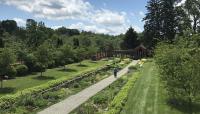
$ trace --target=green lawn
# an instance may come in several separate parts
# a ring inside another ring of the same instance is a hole
[[[108,61],[102,60],[95,62],[89,61],[91,60],[85,60],[87,61],[83,61],[81,67],[78,63],[67,65],[67,70],[65,71],[64,72],[63,67],[59,68],[49,69],[45,72],[43,73],[44,77],[45,78],[39,78],[40,73],[36,73],[31,75],[29,75],[22,77],[17,77],[16,79],[8,80],[4,81],[4,88],[2,89],[0,89],[0,96],[2,96],[8,94],[12,94],[18,91],[35,86],[37,86],[39,85],[47,82],[53,80],[63,77],[67,77],[70,79],[78,75],[79,74],[87,72],[92,70],[97,69],[97,68],[102,66],[108,64]]]
[[[172,107],[167,104],[167,96],[166,92],[159,79],[158,71],[156,68],[154,63],[152,62],[150,63],[146,63],[143,68],[141,74],[140,73],[141,76],[137,81],[133,88],[131,90],[129,94],[128,100],[126,104],[124,109],[121,114],[185,114],[182,112]]]

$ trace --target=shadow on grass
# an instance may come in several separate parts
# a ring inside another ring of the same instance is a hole
[[[2,87],[4,88],[0,88],[0,94],[6,94],[13,93],[16,89],[17,88],[9,87]]]
[[[55,79],[55,77],[49,76],[36,76],[38,77],[33,77],[33,79],[38,80],[51,80]]]
[[[198,114],[200,113],[200,104],[198,103],[192,103],[190,106],[188,102],[181,100],[179,100],[169,99],[167,102],[168,105],[172,108],[180,111],[181,112],[188,114],[195,114],[193,113]]]
[[[68,72],[77,72],[77,70],[68,68],[64,69],[60,69],[57,71]]]
[[[76,65],[79,67],[88,67],[88,65],[80,64]]]

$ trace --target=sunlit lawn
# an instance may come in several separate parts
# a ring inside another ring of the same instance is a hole
[[[45,83],[49,81],[57,79],[62,77],[66,77],[70,79],[78,75],[79,74],[87,72],[98,68],[99,67],[104,66],[102,65],[108,64],[108,61],[102,60],[95,62],[89,61],[91,60],[87,60],[82,62],[82,65],[78,64],[80,63],[71,64],[66,66],[66,70],[63,69],[63,67],[51,69],[45,70],[47,71],[43,73],[44,77],[43,78],[39,77],[40,75],[40,73],[37,73],[29,75],[22,77],[17,77],[16,79],[8,80],[4,81],[3,86],[4,84],[4,89],[0,89],[0,96],[7,94],[12,94],[18,91],[35,86],[37,86],[41,84]]]
[[[161,81],[160,82],[158,71],[153,62],[151,63],[146,63],[144,67],[144,69],[142,69],[141,77],[139,78],[134,86],[131,90],[129,94],[128,100],[125,106],[125,108],[122,112],[121,114],[184,114],[186,113],[185,109],[187,108],[183,107],[178,107],[180,108],[174,107],[168,104],[168,99],[166,91]],[[198,112],[195,114],[199,114],[200,112],[199,110],[195,110]],[[200,109],[200,108],[196,108],[196,109]]]

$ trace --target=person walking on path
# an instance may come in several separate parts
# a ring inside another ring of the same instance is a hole
[[[115,67],[114,70],[114,76],[116,79],[117,75],[118,69]]]

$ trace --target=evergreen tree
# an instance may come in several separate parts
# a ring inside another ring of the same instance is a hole
[[[162,24],[161,17],[160,0],[151,0],[149,1],[148,2],[146,8],[147,8],[147,12],[146,16],[143,20],[145,21],[144,30],[144,40],[150,47],[154,47],[157,43],[157,42],[161,40],[162,36],[161,28],[162,28],[161,22]]]
[[[128,31],[126,33],[121,46],[122,46],[123,49],[134,49],[138,44],[138,39],[137,41],[138,36],[136,31],[134,31],[134,30],[131,26]]]
[[[167,40],[172,41],[175,37],[176,32],[175,30],[176,26],[175,17],[176,16],[175,13],[175,9],[174,4],[175,6],[175,0],[161,0],[161,13],[162,25],[163,23],[162,28],[162,32],[164,36],[164,38],[163,36],[164,40]]]

